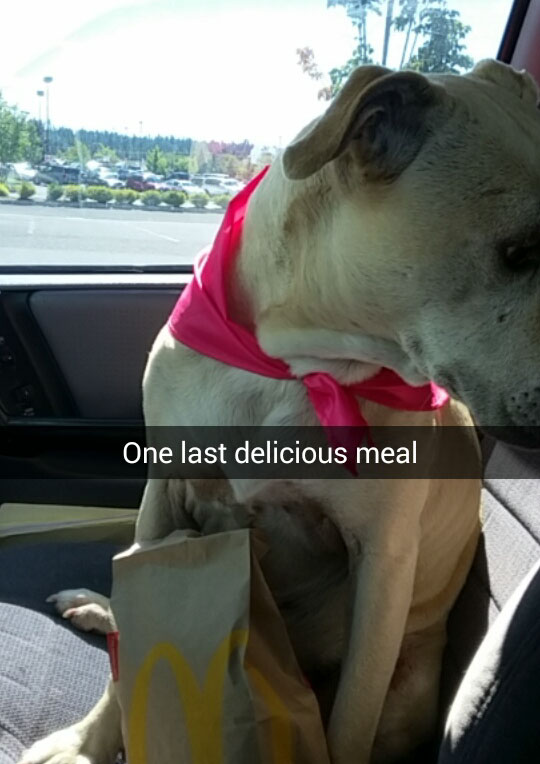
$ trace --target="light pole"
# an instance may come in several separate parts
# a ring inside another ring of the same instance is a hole
[[[42,99],[45,94],[44,90],[36,90],[36,94],[38,97],[38,119],[40,140],[43,140],[43,132],[42,109]],[[43,150],[42,161],[44,157],[45,152]]]
[[[42,90],[38,90],[37,89],[36,94],[38,97],[38,120],[41,126],[42,122],[42,108],[41,106],[42,102],[42,98],[45,94],[46,93]]]
[[[139,161],[140,169],[142,172],[142,154],[143,156],[142,140],[143,122],[139,120],[139,139],[140,137],[139,146]]]
[[[45,143],[46,147],[46,154],[49,155],[50,151],[50,120],[49,97],[49,86],[53,79],[51,76],[46,76],[42,79],[46,86],[46,91],[45,89],[46,97],[46,139]]]

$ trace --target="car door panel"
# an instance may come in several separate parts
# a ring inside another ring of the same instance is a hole
[[[128,286],[106,287],[4,289],[0,294],[0,413],[3,423],[0,429],[0,502],[15,501],[110,506],[138,506],[144,482],[144,471],[127,469],[121,458],[122,444],[132,437],[143,438],[141,388],[142,377],[148,353],[155,337],[173,307],[182,286],[166,284],[147,287]]]

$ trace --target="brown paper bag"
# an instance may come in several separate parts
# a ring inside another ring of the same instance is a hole
[[[190,532],[176,532],[164,540],[135,546],[114,558],[112,608],[118,627],[118,676],[116,688],[122,712],[124,737],[129,764],[329,764],[327,748],[316,698],[301,675],[283,622],[256,560],[249,531],[242,530],[201,537]]]

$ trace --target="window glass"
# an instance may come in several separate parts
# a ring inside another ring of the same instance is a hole
[[[92,0],[91,4],[69,0],[27,0],[23,3],[1,3],[0,94],[0,266],[179,266],[192,263],[194,255],[214,237],[227,202],[261,167],[274,160],[280,149],[325,108],[355,65],[372,62],[427,72],[464,72],[480,59],[496,55],[512,0],[211,0]]]

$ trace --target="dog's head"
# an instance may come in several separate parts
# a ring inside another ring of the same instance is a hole
[[[525,428],[540,425],[540,118],[537,89],[531,77],[496,61],[484,61],[466,76],[436,75],[427,77],[415,72],[392,72],[381,67],[357,68],[323,116],[308,126],[282,154],[281,172],[291,181],[305,181],[306,188],[330,190],[331,214],[322,214],[317,231],[330,263],[324,277],[333,272],[336,311],[344,328],[364,330],[396,341],[422,374],[442,385],[469,406],[480,425]]]

